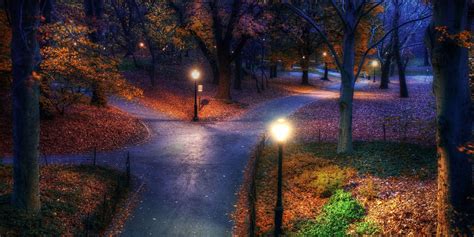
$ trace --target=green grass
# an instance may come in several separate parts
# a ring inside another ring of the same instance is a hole
[[[365,216],[365,210],[362,205],[357,200],[352,197],[351,193],[341,190],[337,190],[335,193],[323,207],[322,213],[313,221],[308,222],[304,224],[298,234],[298,236],[316,236],[320,237],[343,236],[347,236],[347,231],[350,225],[354,222],[361,219]]]
[[[80,166],[47,166],[41,168],[41,209],[39,214],[32,216],[16,209],[10,204],[12,185],[12,166],[0,166],[0,191],[0,236],[52,236],[75,235],[83,236],[87,233],[92,236],[99,235],[110,223],[118,206],[127,195],[129,188],[126,184],[126,178],[123,172],[97,166],[84,165]],[[97,192],[94,186],[100,186],[105,185],[106,189],[105,194]],[[93,206],[93,211],[86,213],[84,204]],[[94,206],[94,200],[100,203]]]
[[[341,166],[355,168],[361,174],[370,174],[381,177],[402,176],[416,176],[420,178],[433,178],[436,174],[436,151],[434,147],[426,147],[414,144],[387,142],[355,142],[353,155],[337,154],[336,149],[336,144],[330,143],[312,143],[303,145],[302,149],[311,152],[316,156],[321,158],[330,160]]]

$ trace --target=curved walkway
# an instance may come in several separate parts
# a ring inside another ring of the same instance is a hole
[[[322,91],[315,93],[291,96],[275,99],[262,104],[240,117],[229,121],[210,123],[193,123],[173,120],[137,103],[120,101],[114,102],[116,106],[144,121],[151,130],[152,136],[146,143],[129,148],[110,152],[99,153],[97,163],[114,166],[123,169],[125,161],[125,152],[129,150],[131,157],[131,173],[144,181],[146,187],[142,194],[141,200],[125,224],[121,236],[230,236],[233,224],[229,214],[233,212],[237,193],[243,178],[243,173],[250,153],[268,122],[278,117],[288,116],[301,107],[332,92]],[[91,162],[91,153],[82,155],[56,156],[48,157],[48,163],[80,163]]]

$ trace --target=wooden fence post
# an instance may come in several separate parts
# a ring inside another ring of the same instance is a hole
[[[384,122],[383,125],[383,141],[386,141],[386,126]]]
[[[93,165],[96,166],[96,161],[97,151],[96,147],[94,147],[93,154]]]
[[[130,166],[130,152],[127,152],[126,167],[127,184],[128,186],[130,182],[130,174],[131,176],[130,171],[131,173]]]

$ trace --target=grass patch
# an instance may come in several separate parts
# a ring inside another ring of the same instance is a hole
[[[95,166],[54,166],[41,167],[40,192],[42,205],[40,213],[34,216],[27,215],[13,208],[9,202],[12,190],[12,166],[0,166],[0,184],[0,199],[0,236],[73,236],[100,235],[110,223],[120,203],[127,195],[129,190],[124,173],[107,168]]]
[[[322,197],[330,197],[337,190],[343,188],[348,179],[353,176],[355,172],[351,169],[347,168],[341,168],[336,165],[329,165],[323,167],[317,168],[314,170],[304,170],[294,181],[307,187],[314,190],[316,193]]]
[[[347,231],[350,224],[363,218],[365,211],[362,205],[357,200],[352,197],[351,193],[341,190],[337,190],[335,193],[323,207],[322,213],[317,217],[315,221],[309,222],[303,225],[302,229],[299,231],[298,236],[317,236],[322,237],[329,236],[346,236]]]
[[[403,175],[416,176],[420,178],[433,178],[436,174],[436,151],[434,147],[426,147],[414,144],[383,142],[354,142],[354,152],[352,155],[338,154],[336,152],[337,145],[332,143],[312,143],[301,146],[302,148],[320,158],[331,160],[344,167],[354,167],[360,174],[364,174],[368,173],[380,177],[403,176]]]

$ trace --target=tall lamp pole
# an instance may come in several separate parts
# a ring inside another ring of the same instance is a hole
[[[194,81],[194,115],[192,121],[197,121],[199,120],[198,113],[197,96],[197,89],[198,91],[197,85],[197,81],[200,77],[200,72],[196,69],[195,69],[191,72],[191,76]]]
[[[275,208],[274,227],[275,225],[274,234],[275,237],[279,237],[282,233],[283,212],[282,193],[282,173],[283,151],[283,145],[286,141],[290,130],[289,126],[284,119],[279,119],[271,126],[271,131],[274,138],[278,144],[278,160],[277,195],[277,200]]]
[[[324,74],[323,78],[320,79],[323,80],[329,80],[328,77],[328,70],[327,61],[326,56],[327,58],[327,53],[325,52],[323,52],[324,68]]]
[[[376,80],[376,67],[378,66],[378,62],[375,60],[372,61],[373,71],[373,82],[377,81]]]

